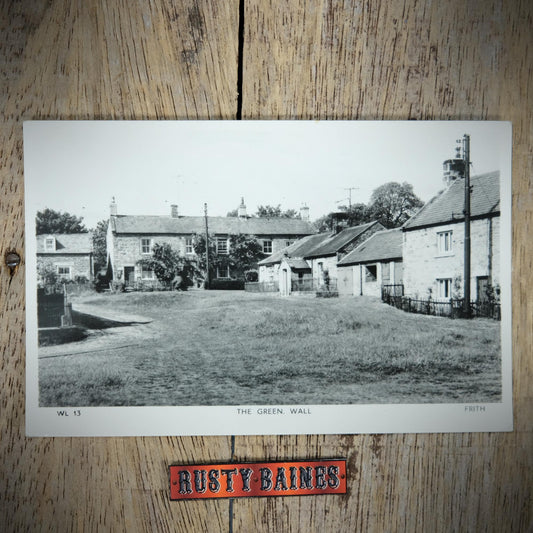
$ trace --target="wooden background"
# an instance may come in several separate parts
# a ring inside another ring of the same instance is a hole
[[[530,1],[314,0],[222,0],[87,0],[5,1],[0,7],[0,110],[2,114],[0,153],[0,356],[0,529],[7,531],[308,531],[525,531],[532,527],[532,430],[533,264],[533,142],[533,5]],[[351,473],[347,496],[269,498],[192,502],[169,502],[168,463],[229,461],[232,457],[231,438],[24,438],[24,269],[18,268],[11,277],[2,257],[11,249],[24,255],[23,165],[22,121],[28,119],[234,119],[240,111],[244,119],[499,119],[513,121],[513,312],[515,432],[504,434],[480,434],[236,437],[233,458],[240,460],[347,457]],[[243,15],[242,108],[238,109],[239,8]]]

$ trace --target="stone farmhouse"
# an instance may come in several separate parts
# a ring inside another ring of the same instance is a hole
[[[403,281],[406,295],[414,297],[426,298],[430,295],[435,300],[446,300],[463,297],[464,276],[464,178],[459,174],[448,176],[449,184],[445,190],[431,200],[403,226]],[[500,236],[500,204],[499,181],[500,174],[496,171],[471,177],[471,279],[469,280],[472,299],[483,301],[488,297],[491,288],[497,289],[500,282],[499,240]]]
[[[336,232],[316,234],[302,239],[259,262],[259,282],[266,283],[278,282],[281,295],[286,295],[296,292],[320,289],[324,285],[331,283],[333,289],[337,284],[337,263],[341,258],[384,226],[375,221],[351,228],[340,229]]]
[[[338,292],[340,296],[352,296],[367,295],[380,297],[383,285],[401,285],[403,280],[402,269],[402,252],[403,236],[401,228],[378,231],[340,260],[337,266],[338,278]]]
[[[37,264],[42,266],[54,269],[60,281],[73,281],[81,279],[88,280],[92,280],[93,276],[93,258],[92,233],[67,234],[53,234],[37,235]]]
[[[205,216],[179,216],[177,206],[172,204],[170,216],[130,216],[117,214],[117,204],[113,201],[110,207],[110,216],[107,237],[108,270],[113,280],[123,280],[126,285],[155,282],[154,272],[143,268],[138,261],[150,256],[154,243],[168,243],[184,257],[195,259],[194,244],[194,235],[205,233]],[[237,217],[208,217],[209,236],[216,238],[217,254],[228,255],[231,235],[243,234],[256,237],[261,244],[263,252],[267,257],[274,254],[301,238],[315,232],[309,220],[308,208],[302,208],[301,218],[261,218],[247,216],[244,200],[239,207]],[[227,267],[216,271],[216,278],[231,278],[232,274]]]

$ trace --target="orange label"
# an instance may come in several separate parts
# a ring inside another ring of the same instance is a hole
[[[170,500],[213,498],[309,495],[346,493],[346,460],[324,460],[316,461],[246,463],[170,466]]]

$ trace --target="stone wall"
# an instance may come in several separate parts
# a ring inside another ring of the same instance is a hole
[[[141,251],[141,239],[150,238],[153,244],[160,244],[167,243],[174,249],[178,251],[181,255],[185,255],[185,236],[169,235],[160,235],[156,236],[142,235],[114,235],[111,239],[111,258],[114,279],[124,279],[124,267],[134,267],[135,271],[135,280],[142,280],[142,271],[141,267],[138,263],[141,259],[150,258],[152,254],[143,254]]]
[[[141,267],[137,264],[141,259],[150,257],[150,254],[142,254],[141,249],[141,239],[150,238],[154,244],[168,243],[183,256],[193,259],[196,254],[186,254],[186,239],[192,237],[192,235],[157,235],[155,236],[135,234],[137,235],[117,235],[109,231],[107,237],[108,253],[111,259],[114,279],[123,279],[124,271],[125,266],[135,268],[135,280],[141,279],[142,274]],[[286,247],[287,240],[295,240],[288,237],[282,237],[278,238],[272,238],[272,247],[273,253]],[[258,238],[259,242],[263,242],[264,238]],[[277,271],[273,270],[275,274],[277,280]],[[259,281],[270,281],[270,279],[264,280]],[[271,277],[270,270],[268,276]]]
[[[404,232],[403,257],[405,294],[413,297],[428,298],[430,291],[433,298],[438,299],[438,286],[437,279],[452,279],[454,286],[452,297],[463,297],[464,255],[464,222]],[[481,276],[490,276],[493,286],[499,285],[499,276],[500,262],[499,258],[500,242],[500,224],[499,217],[471,221],[471,299],[475,300],[477,296],[477,288],[476,277]],[[452,231],[452,249],[449,253],[443,254],[438,253],[437,232]]]
[[[278,281],[279,277],[279,273],[280,263],[277,263],[272,265],[261,265],[259,268],[259,282],[269,282]]]
[[[362,294],[368,296],[381,297],[381,289],[383,284],[402,284],[402,263],[399,261],[386,261],[360,265],[338,266],[338,281],[339,295],[351,295],[358,296]],[[373,264],[376,268],[376,280],[369,280],[366,275],[366,267]],[[388,273],[386,277],[384,273]]]
[[[311,265],[312,271],[312,277],[317,280],[321,283],[323,278],[319,264],[322,263],[323,272],[324,271],[328,270],[330,279],[332,278],[337,279],[337,257],[335,254],[334,256],[318,258],[311,259],[306,261]]]
[[[92,268],[93,270],[92,256],[88,254],[81,255],[79,254],[49,254],[51,255],[38,254],[38,262],[48,267],[52,267],[57,272],[58,266],[70,267],[71,274],[69,279],[74,280],[78,277],[82,277],[92,281],[93,275]]]

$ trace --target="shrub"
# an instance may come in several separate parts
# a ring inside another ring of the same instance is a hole
[[[257,270],[246,270],[244,273],[244,277],[246,282],[257,282],[258,280],[258,274]]]

